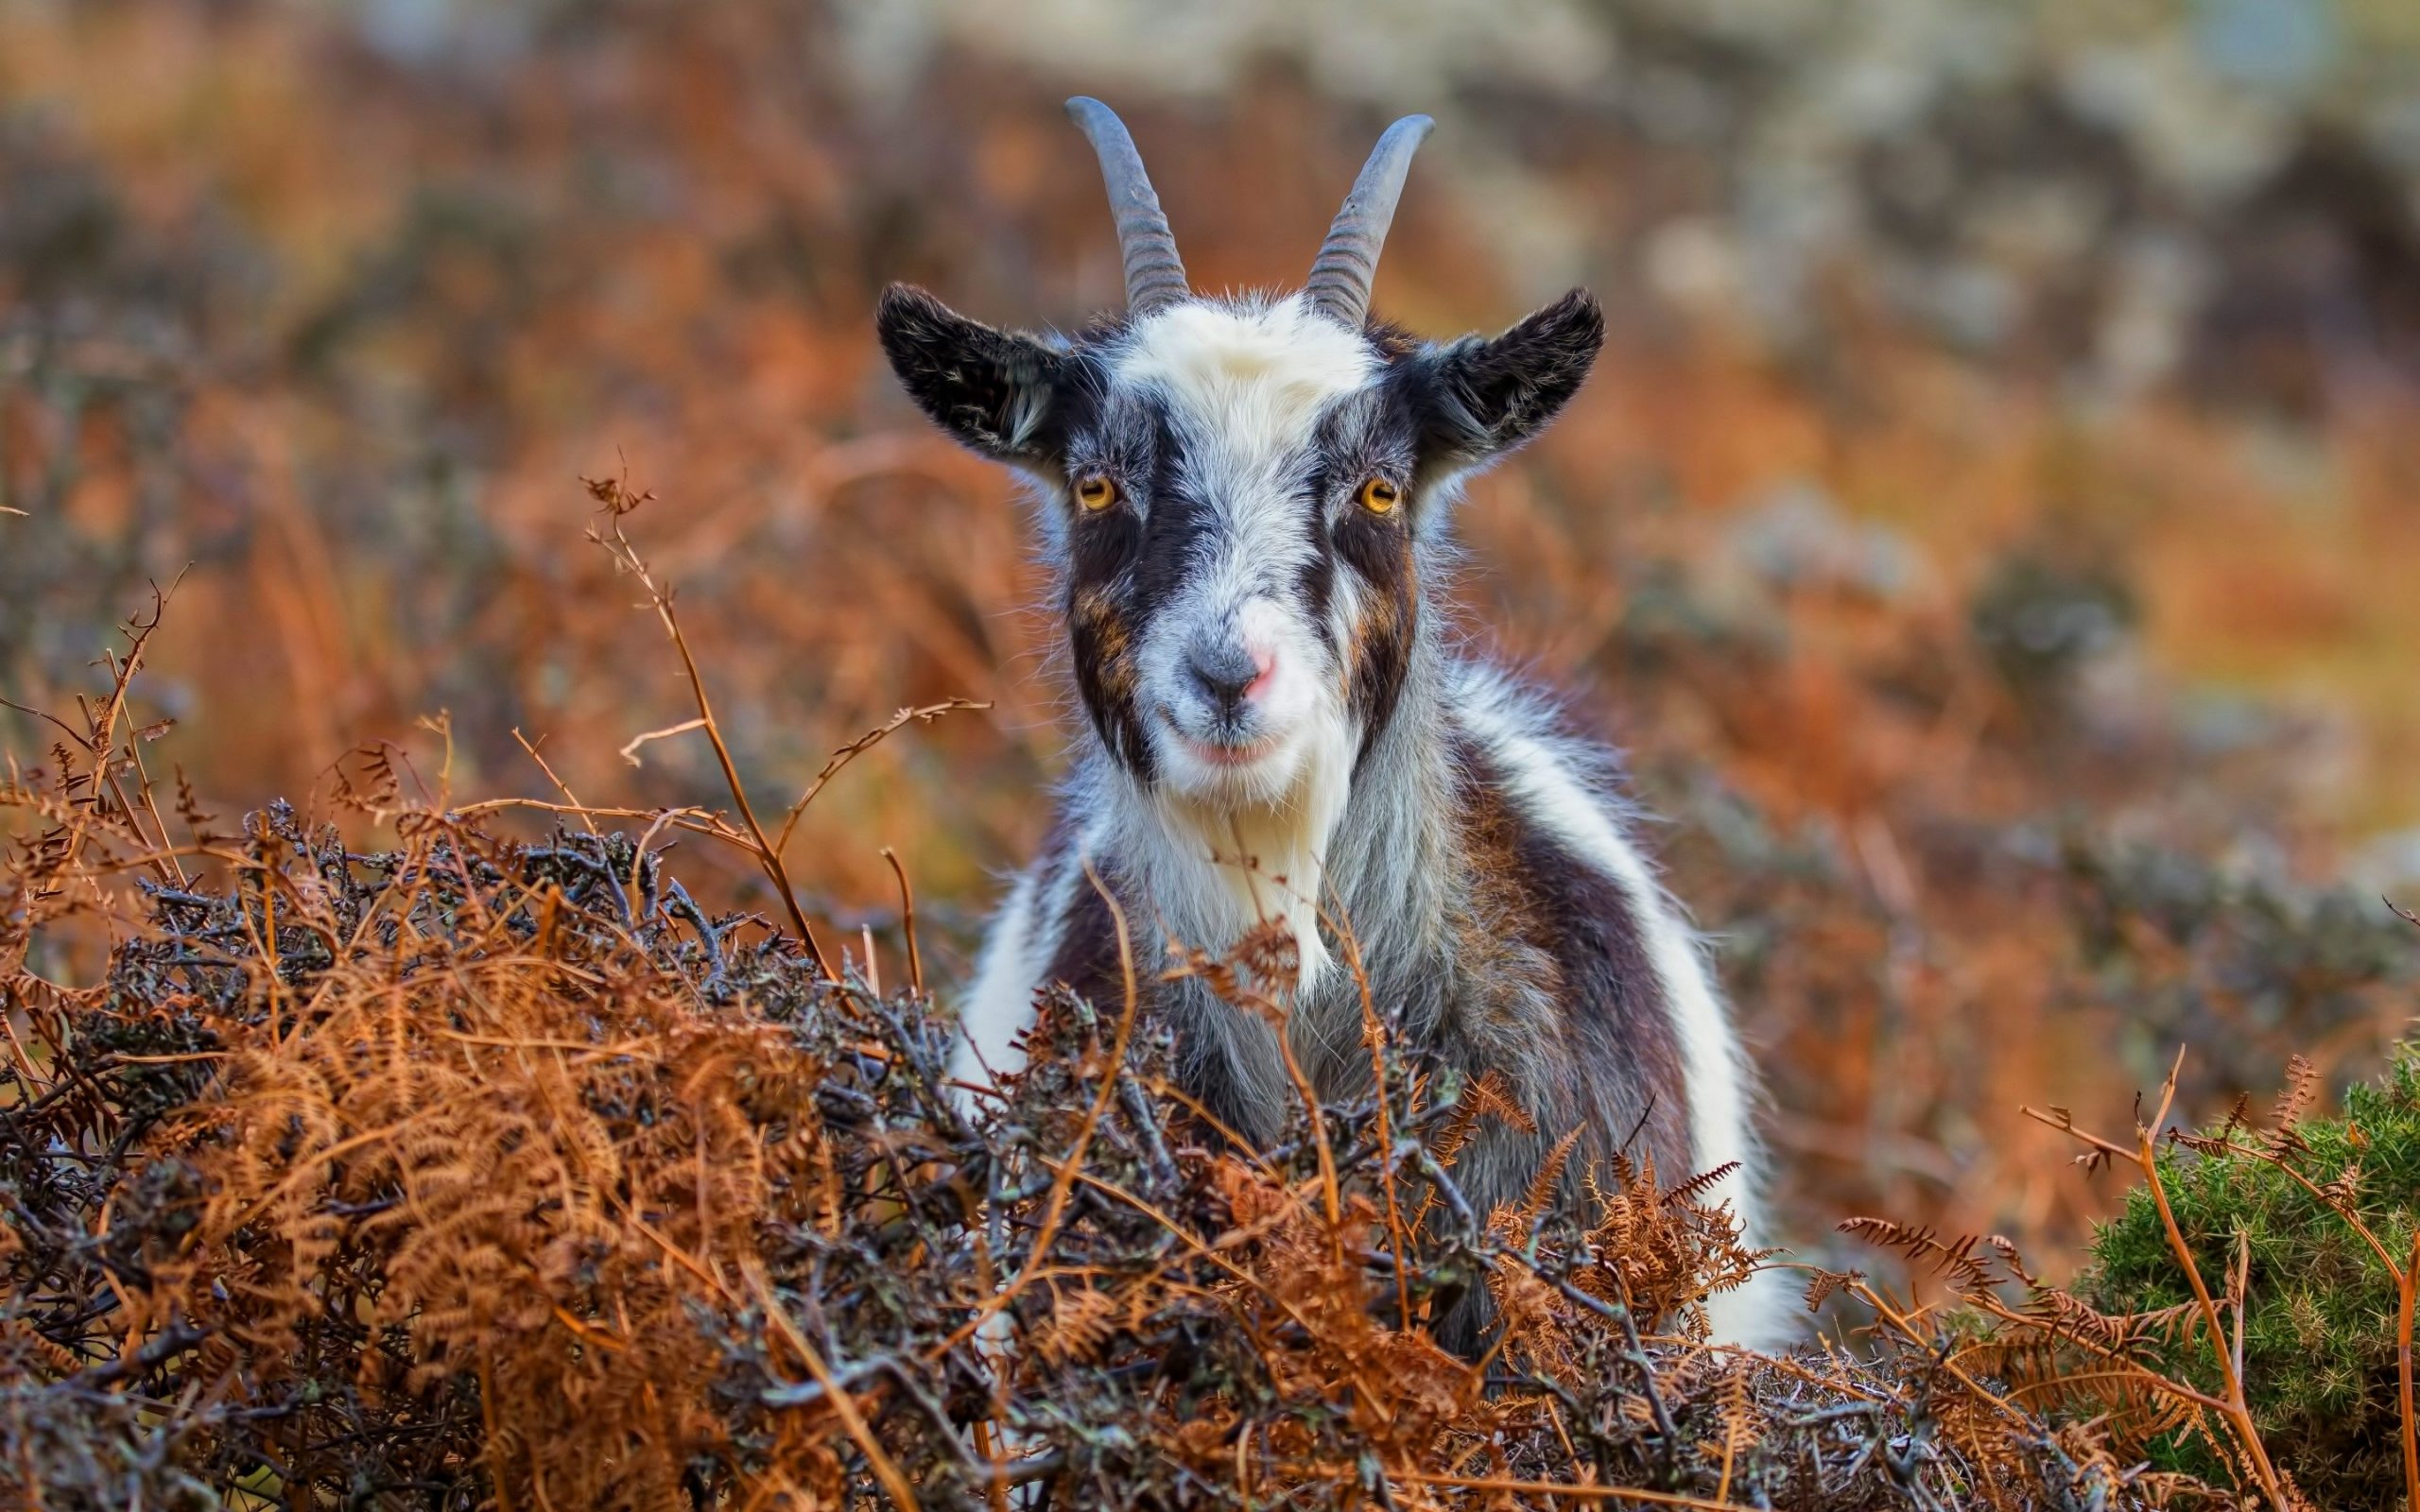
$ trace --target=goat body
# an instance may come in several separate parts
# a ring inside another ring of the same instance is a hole
[[[1340,215],[1305,295],[1208,299],[1192,295],[1131,142],[1103,107],[1073,105],[1101,154],[1128,257],[1130,311],[1070,340],[1000,333],[901,285],[886,293],[877,324],[894,370],[929,415],[975,449],[1030,477],[1089,730],[1043,852],[1016,880],[993,926],[963,1016],[957,1072],[974,1083],[1017,1067],[1037,988],[1055,981],[1103,1003],[1127,989],[1106,888],[1136,929],[1135,989],[1176,1031],[1183,1080],[1211,1113],[1246,1140],[1267,1142],[1294,1096],[1285,1049],[1322,1100],[1368,1091],[1359,982],[1336,959],[1340,925],[1351,931],[1374,1004],[1406,1042],[1473,1077],[1495,1072],[1531,1115],[1535,1133],[1491,1123],[1464,1148],[1456,1171],[1480,1210],[1522,1194],[1552,1142],[1581,1130],[1579,1171],[1627,1144],[1670,1177],[1728,1168],[1711,1191],[1756,1231],[1751,1078],[1693,935],[1635,844],[1612,753],[1574,733],[1547,696],[1459,648],[1440,591],[1455,560],[1447,523],[1465,477],[1542,429],[1582,383],[1604,337],[1595,301],[1576,290],[1495,337],[1430,344],[1366,318],[1368,277],[1424,117],[1391,129]],[[1270,1022],[1151,969],[1153,936],[1218,953],[1273,921],[1291,936],[1296,959],[1281,1048]],[[1774,1288],[1754,1285],[1712,1299],[1717,1336],[1750,1343],[1772,1333]]]

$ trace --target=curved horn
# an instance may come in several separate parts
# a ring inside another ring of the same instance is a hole
[[[1079,95],[1066,101],[1067,112],[1087,136],[1098,158],[1118,235],[1130,310],[1140,315],[1186,298],[1190,291],[1171,231],[1129,131],[1113,111],[1097,99]]]
[[[1390,227],[1413,154],[1435,124],[1429,116],[1416,113],[1394,122],[1380,138],[1336,216],[1312,267],[1305,288],[1315,307],[1357,331],[1364,322],[1378,255]]]

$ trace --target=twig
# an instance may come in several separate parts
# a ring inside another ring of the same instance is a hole
[[[836,750],[798,799],[787,810],[774,843],[777,850],[785,849],[801,816],[836,773],[858,756],[910,722],[929,722],[947,713],[957,710],[985,710],[993,705],[954,696],[938,704],[901,709],[885,724]]]
[[[1643,1393],[1660,1435],[1668,1469],[1673,1462],[1679,1446],[1679,1431],[1659,1391],[1652,1366],[1635,1324],[1634,1310],[1629,1299],[1627,1281],[1621,1282],[1625,1301],[1617,1305],[1594,1297],[1561,1278],[1551,1278],[1552,1284],[1567,1298],[1620,1327],[1627,1346],[1627,1357],[1640,1373]],[[1550,1279],[1531,1266],[1532,1272],[1542,1279]],[[1507,1251],[1507,1258],[1523,1258]]]
[[[2415,1286],[2420,1286],[2420,1228],[2415,1228],[2409,1261],[2396,1279],[2398,1295],[2398,1322],[2397,1344],[2400,1435],[2407,1492],[2407,1507],[2420,1508],[2420,1414],[2415,1414],[2413,1345],[2414,1333]]]
[[[619,753],[628,764],[634,767],[642,766],[643,763],[637,753],[640,747],[649,743],[705,728],[708,722],[704,717],[696,717],[663,729],[643,732],[628,742],[619,749]]]
[[[894,873],[901,894],[904,933],[912,990],[919,996],[924,995],[925,986],[915,925],[915,910],[913,894],[904,868],[893,850],[884,846],[879,853],[888,862]]]
[[[1432,1473],[1399,1468],[1392,1472],[1396,1478],[1418,1485],[1470,1490],[1550,1495],[1596,1502],[1630,1502],[1647,1505],[1702,1509],[1705,1512],[1737,1512],[1734,1504],[1684,1494],[1618,1486],[1568,1484],[1504,1478],[1470,1477]],[[1357,1478],[1357,1471],[1341,1467],[1281,1465],[1270,1467],[1280,1473]]]
[[[1741,1417],[1726,1403],[1723,1450],[1716,1499],[1720,1503],[1728,1503],[1740,1431],[1742,1424]],[[1557,1426],[1560,1434],[1559,1420]]]
[[[595,807],[576,802],[557,803],[529,798],[502,798],[476,801],[448,810],[448,816],[455,819],[470,818],[485,813],[514,809],[526,809],[543,813],[566,814],[580,818],[595,833],[593,818],[668,819],[675,827],[719,841],[754,855],[754,845],[748,835],[730,826],[716,812],[696,808],[646,809],[618,807]]]
[[[588,535],[640,581],[681,658],[699,712],[697,727],[704,730],[717,755],[728,787],[745,821],[755,852],[820,975],[829,982],[838,978],[797,901],[779,850],[769,842],[755,815],[723,735],[715,718],[701,673],[680,627],[670,593],[656,584],[618,522],[651,494],[634,497],[616,480],[584,480],[611,520],[610,529],[591,528]]]
[[[2228,1407],[2225,1416],[2241,1450],[2251,1461],[2264,1489],[2278,1512],[2288,1512],[2288,1503],[2248,1407],[2242,1379],[2230,1357],[2226,1335],[2214,1301],[2173,1213],[2157,1169],[2155,1130],[2164,1125],[2174,1099],[2185,1051],[2181,1046],[2164,1085],[2158,1110],[2149,1125],[2138,1125],[2135,1159],[2145,1175],[2171,1250],[2180,1263],[2202,1312],[2219,1365]]]
[[[2091,1147],[2098,1154],[2110,1160],[2135,1160],[2135,1152],[2125,1146],[2089,1132],[2075,1125],[2065,1109],[2055,1108],[2046,1111],[2023,1105],[2019,1110],[2024,1115],[2076,1139]]]
[[[165,720],[131,732],[126,746],[127,753],[137,774],[137,790],[164,848],[172,846],[164,820],[159,811],[154,784],[143,761],[141,747],[143,744],[164,732],[173,724],[174,720]],[[164,858],[167,866],[153,865],[165,881],[172,868],[176,885],[181,887],[190,885],[190,879],[171,849]],[[138,823],[135,827],[139,836],[142,833]]]
[[[2233,1368],[2240,1379],[2245,1371],[2245,1339],[2249,1299],[2249,1231],[2238,1225],[2236,1233],[2236,1256],[2231,1283],[2234,1332],[2231,1347]]]
[[[542,755],[539,747],[544,742],[544,735],[533,744],[517,726],[511,730],[512,736],[578,816],[589,833],[596,834],[599,833],[591,816],[580,804],[576,796]]]
[[[1362,1029],[1372,1064],[1375,1133],[1381,1149],[1379,1171],[1397,1300],[1398,1327],[1412,1327],[1408,1269],[1409,1236],[1402,1215],[1395,1177],[1395,1160],[1385,1056],[1387,1038],[1356,935],[1343,912],[1340,896],[1323,880],[1323,890],[1338,898],[1339,906],[1333,919],[1323,906],[1319,916],[1337,936],[1357,990],[1362,1017]]]
[[[1916,1328],[1913,1317],[1891,1305],[1875,1287],[1861,1280],[1851,1282],[1847,1289],[1850,1295],[1864,1302],[1910,1341],[1928,1349],[1935,1348],[1937,1342]],[[1992,1405],[2019,1425],[2027,1423],[2026,1415],[1999,1395],[1984,1387],[1953,1360],[1945,1358],[1940,1364],[1977,1398]]]
[[[71,1390],[94,1390],[131,1377],[138,1378],[204,1341],[206,1336],[202,1331],[178,1320],[139,1348],[83,1369],[60,1384]]]
[[[842,1388],[824,1361],[780,1304],[759,1263],[752,1258],[741,1262],[742,1274],[771,1323],[792,1348],[820,1385],[850,1437],[866,1456],[871,1468],[895,1503],[913,1512],[920,1506],[904,1474],[881,1446],[847,1391]]]

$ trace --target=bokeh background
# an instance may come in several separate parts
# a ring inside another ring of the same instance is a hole
[[[814,911],[899,966],[889,845],[914,877],[935,973],[959,973],[994,877],[1036,842],[1064,740],[1050,630],[1009,480],[934,438],[895,389],[870,339],[874,292],[902,277],[999,322],[1065,328],[1118,299],[1117,258],[1095,168],[1058,102],[1078,89],[1107,97],[1136,129],[1199,285],[1293,284],[1377,129],[1413,108],[1437,115],[1379,276],[1380,310],[1433,335],[1499,327],[1575,283],[1605,298],[1614,335],[1595,379],[1549,438],[1472,490],[1461,598],[1484,640],[1567,689],[1628,747],[1672,879],[1709,931],[1770,1080],[1786,1215],[1811,1247],[1851,1211],[2014,1234],[2054,1258],[2111,1199],[2018,1105],[2058,1104],[2118,1130],[2183,1043],[2187,1108],[2209,1115],[2303,1052],[2342,1084],[2405,1029],[2418,937],[2382,901],[2420,890],[2420,9],[2404,0],[1239,0],[1211,7],[1078,1],[9,0],[0,4],[0,696],[57,710],[103,682],[115,626],[182,573],[136,702],[157,755],[223,814],[285,795],[322,810],[348,748],[394,739],[433,784],[444,754],[421,717],[448,715],[456,797],[552,796],[516,730],[591,804],[722,803],[712,756],[694,737],[620,747],[692,712],[662,631],[592,544],[583,475],[620,474],[659,496],[628,524],[681,608],[751,790],[778,809],[838,747],[902,706],[963,695],[994,706],[899,735],[840,776],[789,850]],[[766,906],[743,857],[683,847],[691,885]],[[40,765],[45,727],[0,709],[0,748]]]

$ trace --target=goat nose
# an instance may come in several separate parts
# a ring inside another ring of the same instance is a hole
[[[1218,644],[1195,646],[1188,659],[1189,670],[1204,696],[1224,715],[1233,716],[1268,670],[1261,660],[1240,644],[1230,642]]]

